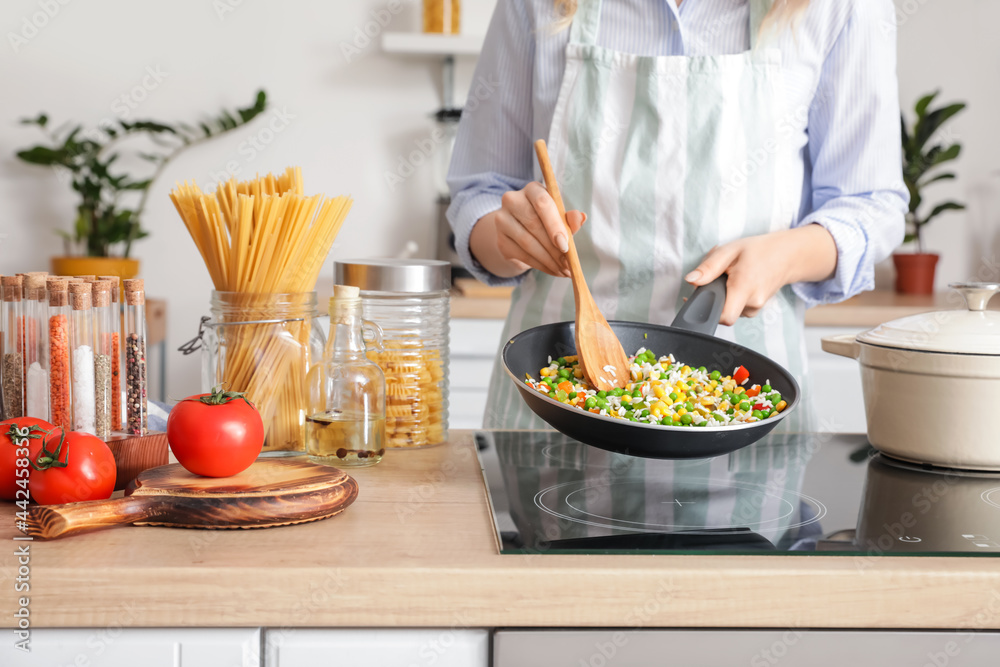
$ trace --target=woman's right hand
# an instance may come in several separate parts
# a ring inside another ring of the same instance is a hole
[[[470,249],[475,257],[485,269],[500,277],[514,277],[534,268],[556,277],[570,277],[566,256],[568,245],[565,228],[554,201],[541,183],[531,182],[521,190],[508,192],[503,195],[500,209],[484,216],[474,226],[470,239]],[[573,233],[577,232],[586,220],[585,214],[576,210],[567,212],[567,221]]]

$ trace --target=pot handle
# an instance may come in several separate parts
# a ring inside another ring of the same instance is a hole
[[[821,346],[824,351],[833,354],[853,359],[859,359],[861,347],[857,340],[856,334],[841,334],[832,336],[824,337],[821,341]]]
[[[710,335],[714,335],[726,300],[728,274],[723,274],[712,282],[697,288],[680,309],[670,326],[683,330]]]

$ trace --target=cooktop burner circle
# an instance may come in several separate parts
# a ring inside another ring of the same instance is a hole
[[[981,496],[984,501],[988,504],[999,509],[1000,509],[1000,487],[994,487],[996,488],[989,489],[983,492]]]
[[[609,452],[591,448],[576,448],[572,451],[585,454],[586,459],[581,459],[559,455],[567,449],[563,446],[554,444],[544,446],[541,450],[543,456],[550,461],[568,465],[573,468],[577,468],[626,469],[634,464],[651,462],[647,459]],[[703,459],[687,459],[671,460],[670,464],[674,469],[704,464],[709,458]]]
[[[731,525],[712,523],[693,524],[682,521],[666,523],[646,520],[636,521],[607,515],[586,507],[587,493],[604,492],[613,487],[626,497],[630,492],[627,487],[637,487],[632,493],[647,495],[648,482],[644,480],[630,480],[587,484],[578,480],[554,485],[540,491],[534,497],[534,503],[540,510],[559,519],[590,526],[626,530],[633,532],[659,533],[677,531],[720,530],[744,528],[757,531],[779,528],[783,530],[795,529],[820,521],[827,513],[827,507],[815,498],[790,489],[784,489],[774,492],[763,486],[730,479],[722,480],[710,478],[698,481],[706,497],[717,493],[735,489],[740,490],[742,503],[756,503],[758,509],[770,504],[777,510],[755,519],[740,520]],[[790,520],[799,510],[798,504],[791,501],[796,500],[809,504],[813,510],[812,515],[800,516],[798,520]],[[680,500],[669,493],[661,504],[676,504],[679,508],[695,503]]]

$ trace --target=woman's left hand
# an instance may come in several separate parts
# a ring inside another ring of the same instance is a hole
[[[753,317],[764,307],[768,300],[787,284],[826,280],[834,275],[837,264],[837,248],[833,238],[827,230],[818,224],[808,224],[801,227],[741,239],[712,249],[699,266],[685,277],[686,281],[696,286],[708,284],[724,273],[728,273],[726,302],[720,320],[723,325],[734,325],[740,316]]]

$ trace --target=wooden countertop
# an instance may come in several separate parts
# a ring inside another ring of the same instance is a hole
[[[710,556],[499,555],[471,432],[455,431],[449,445],[415,451],[391,451],[380,466],[353,472],[360,485],[360,498],[339,517],[310,524],[262,530],[205,531],[149,527],[125,527],[53,541],[14,542],[14,505],[0,502],[0,536],[7,544],[0,559],[0,580],[7,591],[0,599],[3,626],[12,628],[15,608],[16,547],[30,543],[30,615],[32,627],[117,627],[125,617],[133,627],[264,626],[441,627],[547,626],[552,627],[713,627],[1000,628],[1000,569],[993,558],[873,558],[862,563],[845,556]]]
[[[818,306],[807,311],[805,325],[819,327],[837,327],[870,328],[901,317],[926,312],[964,308],[964,303],[958,293],[944,292],[930,296],[912,295],[902,295],[889,291],[874,291],[864,293],[838,304]],[[452,297],[451,314],[452,318],[479,319],[505,319],[509,308],[509,300],[503,297],[467,296],[457,293]],[[991,303],[991,309],[1000,310],[1000,297]]]

